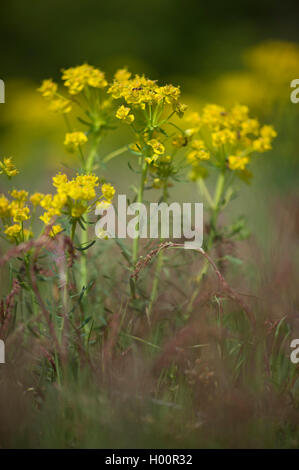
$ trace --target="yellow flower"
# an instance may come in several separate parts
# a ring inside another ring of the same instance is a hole
[[[25,202],[28,198],[28,192],[24,190],[12,190],[10,193],[12,197],[21,203]]]
[[[7,198],[2,194],[1,196],[0,194],[0,217],[3,218],[8,217],[11,215],[10,204]]]
[[[68,180],[66,175],[64,174],[58,173],[57,175],[52,178],[53,184],[53,186],[57,188],[62,185],[66,183],[67,183]]]
[[[12,210],[12,216],[14,221],[17,222],[21,222],[29,219],[29,217],[30,211],[28,207],[22,207]]]
[[[53,216],[50,212],[46,212],[38,218],[44,222],[45,226],[46,225],[50,224],[51,221]]]
[[[83,65],[75,67],[70,68],[63,71],[62,79],[64,80],[64,85],[67,87],[70,94],[75,95],[79,93],[87,86],[98,88],[106,88],[107,84],[104,73],[98,69],[94,68],[94,67],[87,64],[83,64]]]
[[[13,224],[15,225],[8,226],[4,231],[5,235],[9,238],[11,239],[15,238],[20,234],[21,230],[21,225],[17,224]]]
[[[53,100],[48,108],[52,111],[59,114],[65,114],[69,113],[72,109],[71,101],[65,98],[63,98],[59,97],[59,98]]]
[[[191,145],[192,149],[187,155],[187,159],[191,164],[195,164],[200,160],[209,160],[210,158],[210,154],[207,150],[205,144],[203,141],[204,140],[196,139],[191,142]]]
[[[3,162],[0,161],[0,174],[5,173],[10,179],[13,175],[14,176],[19,173],[19,171],[15,166],[12,161],[12,157],[8,157],[3,159]]]
[[[165,148],[163,144],[161,143],[156,139],[152,139],[148,141],[147,144],[151,146],[156,154],[161,155],[165,152]]]
[[[202,118],[202,122],[213,128],[216,130],[218,130],[221,124],[222,126],[227,115],[225,108],[224,107],[213,104],[209,104],[204,107],[203,110]]]
[[[72,133],[67,133],[65,137],[64,144],[67,149],[69,152],[73,152],[77,150],[78,148],[86,143],[87,143],[88,139],[84,133],[82,132],[70,132]]]
[[[40,202],[41,207],[48,210],[51,207],[52,203],[52,195],[50,194],[46,194],[48,195],[44,195]]]
[[[212,138],[213,146],[215,147],[219,147],[228,143],[232,144],[236,141],[237,137],[237,133],[229,129],[224,129],[219,131],[212,133]]]
[[[245,136],[248,134],[250,134],[257,135],[259,130],[259,124],[258,120],[254,119],[248,119],[241,123],[241,130],[240,132],[241,136]]]
[[[272,146],[270,140],[261,137],[253,141],[253,149],[258,152],[262,153],[266,151],[271,150]]]
[[[116,117],[121,120],[124,120],[126,123],[131,124],[134,120],[134,115],[132,114],[130,114],[131,109],[128,107],[126,107],[123,105],[119,107],[116,113]]]
[[[179,87],[176,87],[170,84],[165,86],[159,87],[157,87],[156,92],[157,101],[159,102],[164,99],[167,104],[171,104],[179,99],[180,95],[180,91]]]
[[[38,90],[42,95],[44,98],[48,99],[52,99],[56,93],[57,91],[57,84],[52,81],[52,79],[45,79],[47,80],[43,80],[42,84]]]
[[[131,75],[130,71],[129,73],[127,69],[128,68],[118,69],[114,76],[114,78],[116,81],[120,81],[124,82],[129,80],[131,76]]]
[[[234,106],[233,106],[230,112],[227,117],[230,124],[235,126],[238,125],[243,122],[243,121],[248,119],[249,108],[247,106],[238,104]]]
[[[268,125],[266,125],[261,128],[260,133],[260,137],[257,139],[253,141],[253,149],[256,151],[260,152],[264,152],[271,149],[272,147],[272,141],[277,135],[276,131],[274,130],[272,126]]]
[[[102,192],[102,193],[104,197],[107,201],[111,201],[113,198],[115,193],[115,189],[112,185],[108,183],[109,184],[103,184],[101,188]]]
[[[50,237],[54,238],[56,235],[62,231],[63,231],[63,227],[62,229],[61,225],[57,224],[52,226],[50,231],[49,233]]]
[[[39,205],[41,201],[44,197],[44,194],[37,192],[35,193],[30,196],[30,200],[33,205],[34,206],[35,206]]]
[[[234,156],[232,155],[228,157],[228,165],[231,170],[244,170],[246,165],[249,161],[249,158],[245,156],[241,157],[242,156]]]
[[[269,125],[265,125],[261,128],[260,133],[261,137],[271,140],[274,139],[277,135],[276,131],[274,130],[272,126]]]
[[[72,217],[77,218],[81,217],[84,213],[89,211],[91,206],[87,203],[97,197],[95,188],[99,185],[98,181],[98,177],[92,174],[78,175],[70,181],[65,174],[58,173],[53,179],[53,186],[56,187],[57,193],[53,196],[50,194],[44,196],[40,203],[40,204],[46,211],[40,218],[46,225],[49,224],[54,216],[59,216],[62,212],[67,214]],[[106,187],[107,194],[115,191],[113,187],[107,184]]]
[[[125,69],[121,69],[115,75],[114,80],[108,91],[114,99],[118,99],[123,98],[127,104],[144,109],[148,104],[151,105],[162,103],[169,106],[171,104],[176,112],[181,113],[185,110],[185,105],[178,105],[178,99],[180,95],[180,91],[179,88],[172,85],[158,86],[155,80],[150,80],[143,76],[135,75],[135,77],[131,79],[131,74]]]

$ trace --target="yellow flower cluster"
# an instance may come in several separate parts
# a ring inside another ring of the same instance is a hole
[[[56,195],[49,194],[45,195],[40,202],[41,207],[45,208],[45,213],[39,218],[47,225],[49,224],[53,217],[62,215],[62,214],[70,216],[73,218],[80,218],[82,215],[90,210],[92,203],[99,199],[96,193],[96,187],[99,187],[98,177],[92,174],[78,175],[69,181],[65,174],[60,173],[53,178],[53,185],[56,189]],[[115,191],[113,187],[107,184],[102,186],[102,196],[110,200],[112,199]]]
[[[23,190],[12,190],[10,194],[13,200],[9,201],[4,195],[0,195],[0,217],[2,220],[4,227],[4,233],[9,241],[16,242],[24,241],[25,240],[32,236],[31,232],[28,230],[23,228],[23,222],[29,220],[30,216],[30,209],[26,204],[28,200],[28,192]]]
[[[5,174],[10,178],[14,176],[19,173],[19,171],[15,166],[12,161],[12,157],[8,157],[3,159],[3,163],[1,160],[0,163],[0,174]]]
[[[87,86],[94,88],[105,88],[108,84],[105,78],[105,74],[100,70],[94,67],[87,64],[83,64],[83,65],[63,70],[62,78],[66,87],[71,95],[75,95],[81,92]]]
[[[65,114],[69,113],[72,109],[72,105],[70,100],[62,96],[57,92],[58,88],[57,84],[52,81],[52,79],[47,79],[42,82],[41,86],[37,89],[42,95],[46,99],[51,101],[49,108],[50,110],[59,114]]]
[[[72,108],[72,106],[71,101],[63,97],[59,97],[57,98],[52,100],[52,101],[49,107],[50,110],[58,114],[67,114],[71,112]]]
[[[33,206],[35,207],[39,205],[44,196],[44,194],[37,192],[30,196],[30,200]]]
[[[103,196],[106,200],[110,203],[113,198],[115,194],[115,189],[111,184],[107,183],[104,183],[101,188]]]
[[[187,154],[187,160],[193,166],[192,178],[204,176],[204,172],[200,171],[194,171],[200,164],[204,160],[210,160],[212,164],[223,169],[227,167],[232,170],[244,171],[247,165],[250,161],[250,155],[254,152],[263,152],[271,149],[272,140],[276,137],[276,133],[272,126],[266,125],[261,127],[257,119],[254,119],[249,116],[249,110],[247,106],[237,105],[228,110],[221,106],[210,104],[204,107],[201,114],[193,113],[185,119],[192,127],[185,130],[185,136],[189,141],[191,149]]]
[[[66,148],[70,153],[75,152],[78,148],[86,143],[87,143],[88,139],[84,133],[82,132],[69,132],[71,133],[67,133],[65,137],[64,144]]]
[[[57,91],[58,87],[56,83],[54,83],[52,79],[45,79],[37,90],[38,91],[41,93],[44,98],[51,100],[55,95]]]
[[[206,146],[203,140],[198,139],[194,139],[191,143],[190,145],[192,150],[191,151],[187,153],[187,158],[188,162],[192,164],[197,163],[198,160],[207,160],[210,158],[210,154],[206,147]]]
[[[158,155],[162,155],[165,151],[165,148],[163,144],[161,143],[156,139],[152,139],[147,141],[147,144],[152,147],[153,151]]]
[[[171,105],[176,109],[178,113],[184,111],[185,107],[179,103],[180,89],[172,85],[158,86],[156,80],[151,80],[143,76],[136,75],[132,79],[131,74],[127,69],[121,69],[116,72],[113,83],[109,87],[108,91],[114,99],[124,99],[127,104],[144,109],[148,105],[161,104],[163,103]]]

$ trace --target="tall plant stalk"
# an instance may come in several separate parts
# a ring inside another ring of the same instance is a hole
[[[209,253],[213,245],[213,243],[217,235],[217,225],[219,213],[221,208],[221,204],[225,183],[225,179],[226,177],[225,172],[221,172],[218,177],[214,194],[214,197],[212,198],[203,180],[199,180],[199,188],[201,192],[206,198],[211,212],[210,223],[210,228],[209,233],[206,244],[206,252]],[[192,295],[187,308],[187,316],[191,311],[195,300],[198,295],[201,281],[208,270],[209,262],[205,260],[204,264],[198,275],[196,279],[196,287]]]

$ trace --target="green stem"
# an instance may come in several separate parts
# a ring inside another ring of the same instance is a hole
[[[117,156],[129,150],[127,146],[124,146],[116,150],[111,152],[107,155],[106,156],[102,161],[104,162],[102,163],[106,163]]]
[[[141,175],[139,189],[138,187],[137,202],[142,204],[143,200],[144,187],[147,171],[147,164],[143,159],[142,166]],[[138,258],[139,242],[139,236],[137,236],[133,241],[132,259],[132,263],[133,269],[135,266]],[[138,223],[138,227],[139,229],[139,225]]]
[[[162,249],[158,254],[157,258],[157,262],[155,271],[153,283],[151,295],[147,313],[148,320],[150,321],[150,317],[152,312],[153,305],[156,299],[158,292],[159,283],[160,279],[160,276],[164,262],[164,258],[163,256]],[[163,199],[162,197],[163,202],[167,202],[167,188],[166,183],[163,190]],[[162,241],[162,239],[160,239],[160,244]]]
[[[214,241],[217,235],[217,225],[218,217],[220,209],[220,204],[224,188],[225,180],[225,173],[221,172],[218,177],[215,191],[213,201],[211,205],[211,210],[210,229],[205,250],[208,254],[211,249]],[[201,270],[196,279],[197,286],[192,295],[189,303],[187,309],[187,317],[192,309],[195,300],[198,294],[199,290],[199,286],[202,279],[206,273],[208,269],[209,264],[206,259]]]
[[[97,150],[98,145],[101,139],[101,135],[97,134],[94,138],[93,143],[88,156],[85,169],[86,173],[88,173],[92,170]],[[80,285],[81,289],[87,286],[88,277],[87,274],[87,256],[85,251],[81,252],[80,275]],[[80,237],[81,246],[85,246],[88,241],[88,224],[86,224],[85,230],[81,229],[81,239]]]
[[[158,290],[159,286],[160,276],[164,262],[164,258],[161,250],[158,254],[156,267],[154,277],[151,295],[149,304],[147,312],[147,316],[149,321],[151,316],[153,306],[158,294]]]
[[[143,201],[144,186],[147,172],[147,164],[143,158],[142,162],[141,173],[140,184],[138,189],[137,200],[138,203],[142,203]],[[139,244],[139,235],[133,240],[132,255],[132,270],[134,271],[138,258]],[[131,277],[130,283],[131,293],[133,298],[136,298],[136,293],[135,282]],[[139,229],[139,222],[137,225],[137,229]]]
[[[87,173],[93,170],[94,160],[95,158],[97,153],[97,149],[102,137],[100,133],[98,133],[98,134],[94,136],[94,138],[92,146],[86,162],[86,167],[85,169]]]
[[[81,251],[80,273],[80,278],[81,284],[80,286],[82,290],[82,288],[87,286],[88,277],[87,274],[87,257],[86,252],[88,251]],[[85,230],[81,230],[81,246],[85,247],[88,242],[88,235],[87,226],[86,224]]]
[[[206,185],[203,179],[201,178],[197,180],[197,184],[200,191],[205,197],[208,203],[210,208],[213,208],[214,206],[214,202]]]

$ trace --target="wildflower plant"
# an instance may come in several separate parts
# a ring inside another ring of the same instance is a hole
[[[110,82],[100,69],[85,64],[62,71],[62,86],[48,79],[44,81],[38,90],[49,103],[50,110],[60,114],[65,122],[66,132],[62,143],[72,159],[72,170],[58,173],[52,179],[52,190],[48,193],[36,192],[31,194],[26,190],[12,188],[8,195],[0,194],[0,216],[2,223],[1,237],[15,247],[17,253],[16,260],[22,264],[20,269],[13,267],[12,272],[17,271],[17,281],[30,297],[34,318],[38,318],[37,309],[41,308],[48,328],[38,323],[38,334],[49,334],[53,340],[55,373],[60,382],[65,356],[77,348],[65,346],[65,337],[83,336],[83,348],[88,358],[91,341],[100,344],[104,342],[99,319],[86,314],[84,302],[92,285],[88,255],[97,239],[90,229],[95,223],[95,208],[109,209],[116,191],[112,183],[101,176],[102,165],[128,151],[135,159],[130,167],[139,176],[134,188],[134,202],[145,203],[145,190],[154,189],[158,202],[168,202],[170,190],[183,178],[196,183],[210,210],[209,230],[202,251],[196,250],[204,256],[204,264],[197,278],[197,284],[182,322],[187,318],[197,295],[201,280],[211,265],[232,299],[236,298],[232,290],[227,287],[217,266],[210,256],[213,245],[224,235],[230,239],[245,227],[219,228],[218,217],[233,197],[238,180],[249,182],[251,175],[249,169],[252,160],[256,155],[270,150],[276,132],[270,125],[261,125],[257,119],[250,116],[248,106],[236,105],[229,110],[215,104],[205,106],[201,112],[189,111],[181,101],[181,88],[170,84],[165,85],[141,75],[133,75],[125,68],[118,70]],[[166,242],[144,257],[140,256],[139,235],[136,235],[130,248],[115,240],[126,260],[129,282],[126,286],[127,302],[133,310],[145,313],[149,324],[156,302],[163,272],[167,272],[164,263],[166,249],[184,247],[179,243]],[[105,155],[100,146],[107,132],[114,132],[125,125],[130,133],[124,146]],[[145,294],[137,283],[139,272],[157,255],[153,279]],[[1,177],[13,178],[18,172],[11,158],[4,158],[0,163]],[[50,298],[45,302],[39,289],[42,282],[51,278],[54,284]],[[210,192],[207,178],[216,174],[217,178],[214,193]],[[104,230],[97,235],[98,243],[104,244],[107,234]],[[79,251],[80,263],[77,269],[76,260]],[[41,241],[46,252],[41,254]],[[132,321],[126,335],[130,336]],[[30,325],[31,315],[26,320]],[[137,229],[141,221],[137,218]],[[103,314],[103,325],[107,321]],[[47,257],[49,265],[43,260]]]
[[[272,142],[277,134],[271,125],[261,125],[257,119],[250,116],[248,107],[244,105],[235,105],[229,110],[216,104],[209,104],[204,106],[201,113],[193,112],[186,116],[185,120],[188,127],[184,130],[185,137],[188,142],[188,150],[185,156],[190,167],[189,176],[190,180],[197,183],[200,194],[205,200],[210,210],[209,233],[205,243],[206,250],[210,251],[215,240],[224,236],[217,224],[219,214],[229,203],[235,194],[237,178],[249,184],[252,174],[249,169],[251,161],[258,153],[264,153],[272,148]],[[210,173],[216,173],[217,179],[214,194],[211,194],[206,183]],[[245,227],[243,223],[238,227],[237,231],[233,228],[225,233],[227,237],[233,236],[242,231],[245,233]],[[206,262],[196,281],[200,282],[207,269],[208,264]],[[193,301],[197,294],[195,290]]]
[[[172,144],[173,129],[181,131],[174,121],[175,117],[182,118],[187,107],[180,102],[180,88],[170,84],[161,86],[155,81],[139,75],[134,76],[126,69],[121,69],[116,72],[113,82],[108,88],[108,92],[119,105],[116,112],[116,118],[130,126],[134,136],[134,142],[129,145],[129,150],[138,157],[138,162],[140,177],[136,198],[137,203],[143,203],[145,184],[148,189],[153,188],[161,190],[162,194],[162,200],[166,201],[168,197],[168,187],[172,184],[171,180],[175,180],[179,169],[174,160],[178,148]],[[132,256],[132,267],[134,271],[138,259],[139,245],[139,240],[137,236],[133,241]],[[150,306],[154,300],[158,282],[158,277],[161,266],[161,259],[159,255],[158,271],[155,276],[152,292]],[[133,297],[135,297],[135,286],[131,277],[131,288]]]

